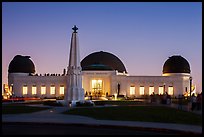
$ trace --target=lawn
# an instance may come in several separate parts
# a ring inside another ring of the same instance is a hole
[[[92,102],[96,103],[94,104],[98,106],[99,105],[116,105],[123,106],[126,105],[124,106],[129,105],[134,105],[143,104],[147,104],[147,101],[140,101],[126,100],[111,100],[103,101],[97,100]]]
[[[29,113],[45,110],[51,108],[49,107],[41,107],[27,106],[23,104],[9,104],[5,105],[2,105],[2,114],[18,114],[25,113]]]
[[[64,114],[68,114],[81,115],[96,118],[94,119],[107,120],[111,120],[130,121],[140,121],[153,122],[172,123],[189,124],[202,126],[202,116],[200,115],[189,112],[184,111],[173,108],[162,106],[120,106],[116,107],[103,107],[75,108],[65,112],[62,113]]]

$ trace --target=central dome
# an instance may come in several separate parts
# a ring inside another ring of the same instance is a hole
[[[82,70],[117,70],[117,71],[122,73],[125,72],[127,73],[126,69],[124,65],[120,59],[114,55],[110,53],[101,51],[99,52],[95,52],[90,54],[84,58],[81,62],[81,63]]]

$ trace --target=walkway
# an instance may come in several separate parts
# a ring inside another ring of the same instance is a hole
[[[26,122],[45,123],[49,123],[68,124],[83,124],[87,125],[114,126],[131,127],[140,128],[144,130],[144,128],[151,129],[158,131],[167,130],[173,130],[191,133],[196,134],[201,134],[202,132],[202,128],[201,126],[187,125],[180,124],[166,123],[143,122],[133,121],[124,121],[104,120],[96,120],[96,119],[84,116],[74,115],[70,115],[60,114],[60,113],[65,111],[68,109],[65,107],[53,107],[49,109],[42,111],[26,114],[10,114],[2,115],[2,122]],[[176,106],[170,105],[171,107],[175,107]]]

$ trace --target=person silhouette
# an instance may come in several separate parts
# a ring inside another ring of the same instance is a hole
[[[181,109],[182,111],[183,99],[183,95],[179,94],[178,99],[178,109]]]
[[[191,111],[194,111],[196,107],[196,97],[194,93],[193,92],[191,99]]]

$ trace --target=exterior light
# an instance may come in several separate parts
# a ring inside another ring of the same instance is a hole
[[[114,94],[115,100],[117,100],[117,93]]]

